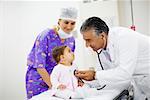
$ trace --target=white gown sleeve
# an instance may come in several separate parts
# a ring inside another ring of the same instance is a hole
[[[55,89],[59,88],[57,87],[62,83],[59,83],[59,79],[61,72],[60,74],[60,69],[58,67],[60,66],[55,66],[50,76],[51,78],[52,87]]]

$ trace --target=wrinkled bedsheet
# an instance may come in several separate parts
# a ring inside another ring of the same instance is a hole
[[[86,98],[84,99],[70,99],[73,100],[113,100],[113,98],[115,98],[120,92],[116,90],[100,90],[100,95]],[[64,99],[51,96],[50,93],[51,95],[51,91],[49,90],[47,91],[42,93],[38,95],[31,98],[30,100],[64,100]]]

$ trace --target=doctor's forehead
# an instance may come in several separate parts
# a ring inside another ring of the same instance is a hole
[[[94,37],[95,35],[94,30],[87,30],[89,31],[82,32],[83,38],[85,39],[89,39]]]

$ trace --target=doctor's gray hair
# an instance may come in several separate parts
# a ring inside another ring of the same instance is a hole
[[[105,32],[108,36],[109,28],[105,22],[101,19],[98,17],[92,17],[88,18],[86,21],[85,19],[85,23],[84,21],[80,29],[81,34],[83,32],[85,32],[90,30],[94,30],[97,36],[99,36],[99,34],[102,34],[100,33]]]

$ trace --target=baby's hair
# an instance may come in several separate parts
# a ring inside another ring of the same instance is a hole
[[[52,51],[52,54],[54,59],[58,64],[60,61],[60,56],[64,54],[64,51],[67,46],[59,46],[55,47]]]

